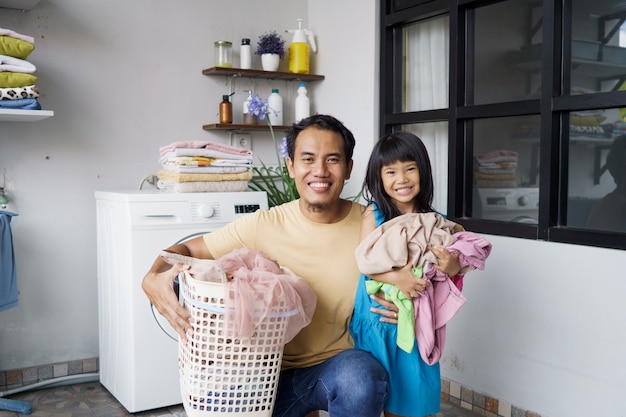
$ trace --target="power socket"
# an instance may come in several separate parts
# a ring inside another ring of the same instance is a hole
[[[230,142],[231,146],[243,148],[250,150],[252,149],[251,134],[246,133],[230,132]]]

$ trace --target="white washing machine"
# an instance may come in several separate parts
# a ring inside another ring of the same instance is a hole
[[[217,229],[239,216],[267,207],[267,198],[265,192],[201,193],[174,193],[135,191],[100,191],[95,193],[97,210],[97,240],[99,323],[99,351],[100,381],[130,413],[159,408],[181,403],[178,367],[177,335],[164,318],[154,309],[141,288],[142,280],[161,250],[177,242]]]
[[[473,217],[483,219],[536,224],[538,223],[539,188],[535,187],[520,187],[518,188],[476,188],[474,196],[474,210]]]

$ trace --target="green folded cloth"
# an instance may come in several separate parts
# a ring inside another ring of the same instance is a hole
[[[415,336],[415,322],[413,300],[406,297],[398,288],[391,284],[381,282],[374,280],[366,280],[366,290],[369,295],[384,292],[386,300],[394,303],[398,308],[398,329],[396,341],[397,346],[406,352],[410,354],[414,346]],[[423,273],[422,266],[418,268],[413,268],[413,275],[417,278],[421,278]]]

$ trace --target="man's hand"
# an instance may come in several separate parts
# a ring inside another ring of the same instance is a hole
[[[178,273],[190,267],[177,264],[169,269],[159,273],[153,272],[149,272],[144,278],[142,282],[142,289],[160,314],[165,317],[173,328],[180,336],[183,341],[187,340],[187,331],[193,330],[190,321],[191,315],[185,308],[180,305],[173,289],[173,283]]]
[[[370,295],[373,301],[377,302],[385,308],[380,308],[372,307],[370,311],[381,316],[380,321],[389,323],[398,324],[398,307],[392,302],[387,301],[384,297],[384,293],[381,293]]]

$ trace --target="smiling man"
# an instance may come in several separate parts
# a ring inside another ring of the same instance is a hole
[[[281,375],[273,416],[303,417],[313,410],[327,410],[331,417],[379,417],[387,395],[387,373],[369,353],[354,349],[349,333],[349,326],[359,274],[353,251],[359,243],[359,234],[363,205],[340,198],[345,180],[349,179],[353,164],[352,158],[355,142],[353,134],[336,118],[326,115],[314,115],[295,124],[287,134],[287,168],[296,185],[300,199],[241,217],[217,231],[170,247],[168,251],[203,259],[215,259],[244,247],[261,251],[305,280],[316,293],[318,300],[312,322],[285,346]],[[143,280],[143,289],[150,300],[183,338],[190,327],[187,311],[179,305],[172,290],[174,278],[186,266],[167,264],[158,258]],[[395,307],[381,299],[380,303],[392,309],[380,314],[392,316]]]

